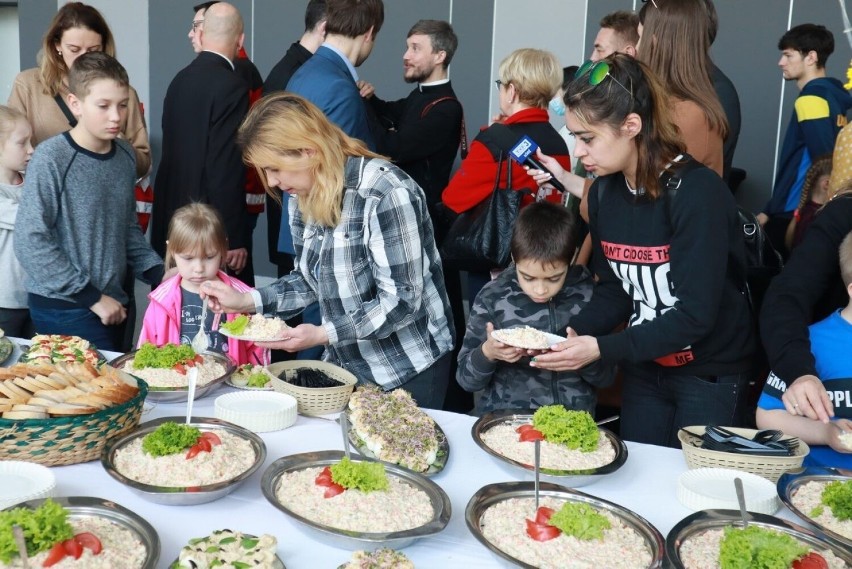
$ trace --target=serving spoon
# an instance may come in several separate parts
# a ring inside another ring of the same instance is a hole
[[[186,424],[190,425],[197,383],[198,371],[196,367],[191,367],[188,371],[188,394],[186,416]]]
[[[747,514],[745,499],[744,494],[744,490],[741,478],[737,477],[734,480],[734,481],[740,513],[743,525],[743,529],[746,529],[748,526],[748,512]]]
[[[535,506],[535,511],[537,514],[539,507],[540,487],[540,440],[534,440],[534,466],[535,478],[534,484]]]
[[[339,417],[341,428],[343,440],[344,451],[346,459],[351,460],[351,452],[349,444],[349,439],[348,437],[350,428],[348,419],[347,415],[344,411]]]
[[[30,565],[23,531],[20,525],[14,524],[12,528],[14,539],[17,546],[23,569],[30,569]]]

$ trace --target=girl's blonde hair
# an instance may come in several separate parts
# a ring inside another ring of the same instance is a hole
[[[101,51],[115,58],[115,43],[108,25],[98,10],[81,2],[69,2],[61,7],[57,12],[43,38],[38,60],[39,74],[41,82],[47,94],[54,96],[60,93],[63,81],[66,77],[69,71],[62,56],[57,52],[56,44],[60,42],[65,31],[74,28],[82,28],[87,29],[101,36]]]
[[[174,258],[176,254],[198,252],[205,254],[213,249],[220,254],[222,263],[224,263],[228,248],[228,241],[223,221],[218,212],[209,205],[198,203],[192,203],[178,209],[171,218],[169,225],[165,262],[167,269],[175,266]]]
[[[314,184],[307,196],[298,198],[298,207],[307,220],[328,227],[337,226],[342,212],[342,199],[344,191],[344,173],[346,158],[354,156],[377,158],[381,156],[372,152],[359,140],[350,137],[328,119],[322,111],[306,99],[291,93],[279,92],[263,98],[254,105],[238,131],[237,140],[242,149],[245,163],[256,168],[269,196],[279,199],[269,187],[263,168],[275,168],[286,171],[307,169]]]
[[[551,52],[532,48],[524,48],[513,51],[501,62],[498,72],[502,84],[507,88],[510,83],[514,86],[518,94],[520,102],[531,107],[546,109],[550,101],[557,93],[563,82],[563,75],[562,68],[557,59]]]
[[[4,145],[9,136],[14,129],[18,121],[28,122],[26,116],[18,110],[4,105],[0,105],[0,145]]]

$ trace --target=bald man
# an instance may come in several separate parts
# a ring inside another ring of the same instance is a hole
[[[229,246],[226,262],[229,273],[239,275],[246,266],[250,237],[244,229],[248,221],[244,190],[245,168],[235,142],[237,129],[249,110],[245,83],[234,70],[234,61],[243,42],[243,20],[235,7],[225,2],[219,2],[209,7],[204,16],[204,23],[194,31],[203,49],[190,64],[178,73],[169,86],[164,102],[162,119],[163,153],[156,178],[152,225],[152,244],[157,252],[164,256],[168,225],[175,210],[191,202],[207,203],[214,207],[223,218],[228,236]]]

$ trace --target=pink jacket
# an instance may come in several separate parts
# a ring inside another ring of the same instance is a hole
[[[181,279],[179,274],[162,283],[148,295],[150,302],[144,317],[138,347],[147,341],[157,346],[161,346],[167,343],[180,344],[180,319],[182,298]],[[263,362],[263,349],[250,342],[242,341],[228,338],[228,355],[238,366],[247,363],[258,364]],[[217,277],[227,285],[240,292],[247,292],[252,289],[239,280],[229,276],[220,270]],[[227,321],[233,320],[239,314],[227,314]]]

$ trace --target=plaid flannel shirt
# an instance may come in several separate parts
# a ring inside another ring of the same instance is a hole
[[[346,161],[342,214],[339,224],[332,228],[305,221],[298,207],[298,198],[291,198],[289,205],[290,220],[297,259],[296,270],[269,286],[259,290],[265,312],[275,312],[287,319],[312,302],[319,302],[322,319],[329,341],[323,358],[349,370],[361,380],[376,383],[386,390],[400,386],[453,349],[453,328],[442,268],[422,190],[407,174],[385,160],[351,157]]]

